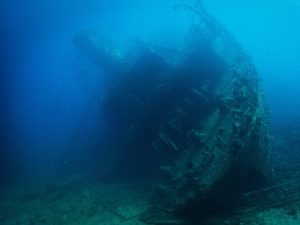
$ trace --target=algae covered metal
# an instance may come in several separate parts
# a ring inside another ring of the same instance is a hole
[[[166,224],[161,221],[173,221],[172,225],[180,223],[181,219],[197,217],[208,203],[217,199],[213,196],[223,195],[230,190],[234,191],[251,189],[252,184],[244,185],[248,176],[268,178],[272,175],[268,160],[270,147],[267,109],[262,91],[259,76],[251,59],[223,26],[199,6],[175,5],[174,10],[181,8],[191,11],[197,18],[191,26],[186,38],[187,41],[185,51],[173,51],[171,57],[153,45],[137,42],[133,50],[134,54],[123,55],[112,45],[89,30],[82,30],[74,37],[74,43],[77,49],[84,54],[100,68],[105,71],[111,82],[102,101],[102,105],[116,123],[116,134],[112,141],[118,144],[118,153],[111,170],[111,176],[122,178],[140,178],[153,181],[153,193],[149,209],[141,218],[144,222],[152,224]]]

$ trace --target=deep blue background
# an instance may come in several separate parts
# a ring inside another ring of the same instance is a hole
[[[6,179],[0,179],[4,182],[21,174],[33,174],[33,172],[51,170],[60,162],[69,147],[85,109],[90,105],[91,100],[105,84],[105,79],[94,65],[82,61],[72,45],[72,39],[75,33],[82,28],[93,28],[116,42],[124,49],[136,36],[155,44],[168,47],[183,46],[185,33],[192,18],[191,13],[183,10],[173,11],[172,6],[176,3],[192,3],[192,0],[180,1],[113,0],[109,1],[83,0],[40,1],[36,0],[15,0],[13,1],[0,1],[1,38],[0,42],[1,72],[1,114],[0,118],[1,130],[0,175]],[[273,121],[283,121],[290,116],[299,114],[300,101],[299,84],[300,65],[298,61],[300,57],[300,31],[299,27],[300,15],[300,4],[295,0],[279,1],[239,0],[208,0],[204,2],[208,12],[216,16],[235,37],[252,57],[262,78],[268,102],[271,108]],[[84,129],[88,130],[97,127],[105,128],[106,118],[95,112],[95,108],[89,115]],[[83,66],[81,75],[78,69],[78,64]]]

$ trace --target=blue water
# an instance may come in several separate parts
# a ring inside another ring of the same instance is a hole
[[[183,46],[185,36],[193,16],[190,12],[183,10],[174,11],[173,6],[177,3],[193,4],[193,0],[179,1],[113,0],[109,1],[97,0],[62,0],[28,1],[16,0],[0,2],[1,38],[0,42],[1,56],[1,140],[1,172],[3,183],[25,175],[47,174],[56,171],[64,161],[68,160],[69,150],[74,143],[74,135],[81,132],[83,137],[96,135],[103,136],[108,129],[107,124],[110,118],[103,114],[95,102],[100,98],[101,88],[105,87],[107,81],[93,64],[79,55],[72,42],[74,36],[81,28],[91,28],[111,39],[122,49],[127,49],[136,37],[148,42],[171,48]],[[298,61],[300,57],[300,31],[299,27],[300,17],[300,4],[297,0],[271,1],[247,0],[243,1],[233,0],[203,0],[204,4],[208,12],[213,15],[233,34],[235,38],[252,57],[261,76],[273,123],[283,123],[292,116],[299,114],[300,102],[299,82],[300,66]],[[77,146],[72,154],[83,154],[89,161],[95,153],[99,157],[105,157],[106,152],[100,148],[95,152],[92,145],[84,150]]]

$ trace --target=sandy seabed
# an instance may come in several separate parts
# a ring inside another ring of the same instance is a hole
[[[3,225],[116,225],[120,224],[129,225],[146,225],[138,218],[147,210],[150,193],[149,185],[143,185],[135,183],[120,183],[116,184],[108,183],[102,184],[95,182],[90,182],[84,179],[73,182],[68,182],[60,184],[45,184],[20,186],[2,192],[0,206],[0,224]],[[300,225],[300,203],[297,202],[282,208],[275,208],[224,218],[214,218],[204,222],[195,222],[190,225],[277,225]],[[171,225],[171,221],[159,225]],[[180,224],[175,222],[172,224]]]

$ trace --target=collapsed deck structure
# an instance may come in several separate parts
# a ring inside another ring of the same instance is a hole
[[[74,46],[108,75],[111,81],[102,100],[102,105],[115,122],[116,134],[112,140],[118,144],[118,153],[110,175],[122,178],[141,178],[153,181],[153,194],[149,203],[149,208],[140,218],[147,224],[165,224],[160,221],[178,221],[200,217],[209,214],[207,205],[224,196],[231,197],[240,191],[248,191],[271,177],[271,171],[268,159],[270,151],[268,115],[259,77],[251,59],[220,23],[204,11],[203,6],[193,7],[185,5],[176,5],[174,9],[184,8],[194,13],[197,19],[191,26],[184,51],[174,51],[171,57],[166,55],[150,44],[137,43],[133,54],[124,56],[113,46],[90,30],[82,30],[74,38]],[[253,179],[245,185],[245,179]]]

